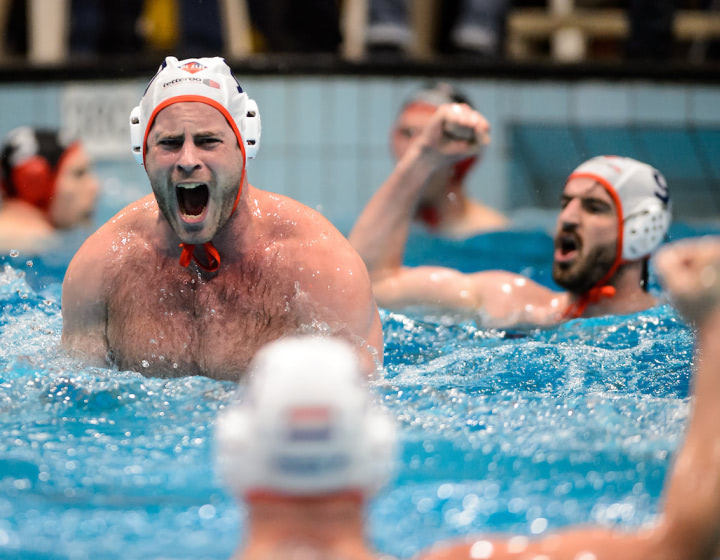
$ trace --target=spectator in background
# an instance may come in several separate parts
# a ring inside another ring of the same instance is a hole
[[[223,31],[221,27],[220,6],[218,0],[126,0],[120,2],[98,2],[94,0],[75,0],[71,3],[70,42],[72,54],[89,55],[101,54],[130,55],[146,50],[157,52],[167,52],[172,51],[200,56],[223,50]]]
[[[470,54],[494,59],[502,54],[505,20],[509,2],[505,0],[456,0],[441,3],[438,21],[439,32],[438,45],[440,52]],[[409,24],[408,11],[408,3],[404,0],[369,0],[369,13],[366,43],[370,52],[381,52],[390,51],[400,52],[407,51],[414,38]]]
[[[672,57],[674,44],[673,24],[676,8],[677,0],[630,0],[628,8],[628,16],[630,24],[630,33],[627,45],[627,54],[630,59],[654,59],[665,60]]]
[[[13,249],[31,253],[40,253],[48,250],[57,240],[55,235],[58,229],[67,229],[89,223],[94,208],[98,190],[98,182],[91,169],[87,153],[79,142],[65,143],[61,141],[56,130],[36,130],[30,127],[20,127],[9,133],[2,148],[0,164],[2,179],[2,205],[0,209],[0,251],[5,252]]]
[[[268,52],[337,53],[341,40],[339,28],[339,15],[338,2],[334,0],[308,0],[301,2],[290,0],[277,0],[271,3],[264,0],[248,0],[248,8],[251,20],[260,39],[260,49]]]
[[[93,56],[99,54],[122,55],[132,55],[141,51],[143,47],[143,42],[139,32],[138,21],[143,4],[143,0],[124,0],[120,2],[98,2],[94,0],[72,0],[70,11],[70,52],[75,55]]]

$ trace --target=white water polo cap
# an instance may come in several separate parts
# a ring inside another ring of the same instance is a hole
[[[336,339],[306,336],[285,338],[267,345],[257,353],[251,365],[242,402],[229,407],[219,415],[215,432],[217,465],[221,476],[237,495],[246,498],[265,493],[289,496],[318,496],[344,491],[359,491],[368,498],[388,481],[395,461],[396,429],[394,421],[373,402],[354,350],[348,343]]]
[[[631,158],[615,156],[599,156],[586,161],[573,171],[568,179],[586,177],[594,179],[606,189],[615,202],[621,224],[618,242],[622,249],[620,253],[624,261],[630,261],[648,256],[661,245],[669,228],[671,220],[671,206],[669,190],[663,175],[654,167]]]
[[[186,101],[202,102],[214,107],[222,113],[234,131],[244,156],[251,159],[255,157],[259,147],[261,132],[261,122],[257,104],[241,88],[224,59],[220,57],[187,59],[179,61],[176,57],[169,56],[165,59],[156,74],[148,85],[139,105],[131,111],[130,121],[131,144],[133,155],[140,164],[144,163],[145,149],[148,133],[155,118],[159,111],[171,104]]]

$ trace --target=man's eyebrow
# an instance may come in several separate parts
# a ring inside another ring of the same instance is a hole
[[[590,195],[591,196],[587,196],[581,197],[583,201],[595,202],[605,204],[609,206],[612,205],[612,202],[599,197]]]
[[[563,202],[573,199],[578,199],[583,202],[587,202],[603,204],[609,207],[613,206],[613,203],[611,202],[593,195],[584,195],[580,194],[576,195],[570,195],[563,193],[560,198],[560,201]]]
[[[161,130],[156,129],[150,133],[149,137],[158,138],[171,139],[180,138],[184,136],[184,134],[180,132],[169,132],[171,131],[166,132]]]

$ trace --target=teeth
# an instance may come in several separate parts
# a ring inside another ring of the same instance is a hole
[[[198,183],[185,183],[177,184],[175,188],[192,189],[197,188],[202,186],[206,184],[201,182],[200,182]]]

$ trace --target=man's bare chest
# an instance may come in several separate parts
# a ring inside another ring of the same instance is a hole
[[[120,368],[136,370],[149,375],[181,375],[198,374],[218,378],[235,380],[246,367],[250,359],[261,346],[285,334],[296,332],[304,320],[295,284],[276,271],[254,270],[243,272],[222,271],[215,278],[205,279],[185,269],[170,268],[165,274],[127,275],[114,281],[109,298],[107,332],[108,346],[115,362]]]

